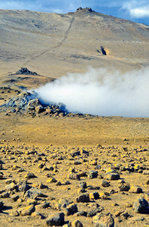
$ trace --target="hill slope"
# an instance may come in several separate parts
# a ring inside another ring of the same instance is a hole
[[[148,65],[149,55],[149,27],[143,24],[139,24],[94,12],[87,9],[81,9],[73,13],[64,14],[46,13],[27,11],[16,11],[0,10],[0,61],[1,69],[0,74],[4,76],[11,72],[16,71],[21,67],[28,67],[32,70],[45,75],[53,77],[58,77],[68,72],[85,71],[87,66],[99,67],[108,66],[115,66],[122,70],[128,70]]]

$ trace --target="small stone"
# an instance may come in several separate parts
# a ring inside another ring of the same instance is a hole
[[[61,186],[62,184],[59,180],[56,184],[56,186]]]
[[[90,153],[82,148],[80,152],[82,156],[83,155],[87,155],[88,157],[89,154]]]
[[[36,199],[38,197],[46,197],[46,195],[45,195],[39,190],[35,188],[30,188],[32,189],[27,190],[24,196],[26,197],[24,198]]]
[[[37,217],[41,219],[45,219],[45,216],[42,214],[38,212],[34,212],[30,215],[33,217]]]
[[[88,211],[87,217],[92,217],[96,215],[98,214],[96,213],[99,213],[105,209],[102,207],[98,207],[94,209],[89,212]]]
[[[50,177],[47,181],[47,183],[56,183],[57,181],[54,177]]]
[[[74,180],[80,180],[80,176],[79,175],[75,173],[71,173],[70,175],[69,173],[69,177],[68,175],[69,179]]]
[[[99,199],[99,193],[97,192],[91,192],[89,195],[90,200],[94,200]]]
[[[127,219],[132,216],[126,211],[125,211],[120,215],[126,219]]]
[[[87,193],[85,194],[80,195],[77,199],[76,197],[76,201],[78,202],[89,202],[90,201],[89,196],[89,194]]]
[[[27,199],[27,204],[30,205],[36,205],[37,203],[38,202],[34,199]]]
[[[142,193],[143,191],[141,187],[137,186],[131,186],[129,192],[136,193]]]
[[[66,215],[68,216],[69,215],[73,215],[73,214],[78,212],[78,209],[77,204],[71,204],[67,206],[66,211]]]
[[[34,178],[36,178],[35,174],[31,172],[28,172],[25,176],[25,178],[29,179]]]
[[[119,173],[114,172],[112,173],[110,172],[106,174],[106,179],[112,180],[116,180],[120,179],[120,177]]]
[[[83,189],[87,188],[87,183],[85,182],[80,182],[80,187]]]
[[[82,188],[77,190],[78,194],[83,193],[87,192],[86,191],[86,190]]]
[[[148,214],[149,212],[149,203],[146,201],[148,200],[146,200],[142,197],[143,198],[139,198],[135,203],[134,201],[133,207],[135,211],[135,212],[140,213]]]
[[[125,210],[119,210],[114,213],[115,217],[119,217],[124,211]]]
[[[79,161],[74,161],[74,165],[80,165],[82,163]]]
[[[109,196],[110,194],[106,192],[104,192],[103,191],[99,193],[99,197],[102,199],[106,199],[104,200],[109,199]]]
[[[122,183],[122,185],[121,183],[119,187],[120,191],[129,191],[130,187],[130,184],[128,183]]]
[[[80,155],[80,151],[76,151],[69,154],[73,157],[78,156]]]
[[[104,180],[102,182],[102,186],[105,187],[109,187],[110,185],[110,183],[108,181]]]
[[[71,184],[70,181],[66,181],[65,183],[64,181],[64,185],[70,185]]]
[[[24,192],[24,193],[31,188],[29,185],[29,183],[28,185],[26,181],[22,181],[18,184],[18,188],[20,192]]]
[[[78,220],[74,220],[76,221],[71,222],[71,227],[83,227],[83,224]]]
[[[35,206],[33,205],[29,205],[31,206],[28,206],[22,209],[21,212],[21,216],[31,215],[35,210]]]
[[[87,212],[85,211],[79,211],[81,212],[77,212],[76,215],[77,216],[85,216],[86,217],[87,216]]]
[[[97,178],[98,174],[98,171],[95,171],[93,170],[89,172],[88,176],[90,179]]]
[[[68,205],[72,203],[73,202],[71,202],[66,199],[59,199],[59,201],[57,202],[54,201],[54,203],[52,205],[53,208],[58,210],[62,210],[62,209],[67,207]]]
[[[43,203],[38,205],[37,204],[36,209],[38,207],[40,209],[45,209],[51,207],[50,203],[46,202]]]
[[[46,221],[47,226],[62,226],[64,223],[64,214],[62,211],[61,213],[53,214],[49,215]]]
[[[18,186],[14,183],[11,183],[5,187],[6,190],[11,191],[16,190],[17,191],[18,190]]]
[[[93,219],[93,223],[95,227],[114,227],[114,220],[111,214],[109,213],[107,214],[97,214]]]

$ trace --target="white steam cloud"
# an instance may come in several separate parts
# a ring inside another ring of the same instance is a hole
[[[46,84],[45,86],[41,87],[36,90],[41,100],[47,104],[51,104],[52,103],[56,104],[63,103],[66,107],[69,112],[76,112],[85,114],[85,113],[102,116],[113,116],[136,117],[149,117],[149,68],[122,74],[119,72],[114,70],[98,69],[94,69],[90,68],[87,73],[81,74],[69,74],[58,79],[51,83]]]

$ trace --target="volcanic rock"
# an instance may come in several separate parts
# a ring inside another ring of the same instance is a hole
[[[83,227],[83,224],[78,220],[74,220],[76,221],[71,222],[71,227]]]
[[[24,208],[21,208],[21,216],[31,215],[35,210],[35,206],[33,205],[31,205]]]
[[[51,214],[49,215],[46,221],[47,226],[62,226],[64,223],[64,214],[62,211],[61,213]]]
[[[97,178],[98,174],[98,171],[93,170],[89,172],[88,176],[90,179]]]
[[[114,220],[111,214],[109,213],[107,214],[97,214],[93,219],[93,223],[95,227],[101,227],[99,226],[106,227],[114,227]]]
[[[86,202],[89,202],[90,201],[89,196],[89,194],[87,193],[85,194],[80,195],[78,198],[76,198],[77,203],[78,202],[84,202],[82,203]]]
[[[27,69],[28,68],[23,68],[22,66],[22,68],[18,70],[15,74],[16,75],[20,75],[18,74],[25,75],[39,75],[35,72],[33,72]]]
[[[78,212],[78,209],[77,204],[71,204],[67,206],[66,211],[66,215],[73,215],[73,214]]]
[[[135,211],[135,212],[140,213],[148,214],[149,212],[149,203],[146,201],[148,200],[146,200],[142,197],[140,198],[136,201],[134,202],[133,207]]]

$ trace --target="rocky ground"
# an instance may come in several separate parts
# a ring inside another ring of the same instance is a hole
[[[80,116],[54,116],[39,114],[35,117],[27,113],[24,116],[13,113],[7,114],[3,111],[0,115],[1,126],[0,163],[0,212],[1,224],[4,226],[97,226],[147,226],[149,222],[149,164],[148,119],[106,118],[87,116],[84,117]]]
[[[144,118],[102,117],[69,113],[63,104],[58,106],[52,104],[48,106],[45,105],[35,92],[27,91],[21,89],[16,86],[10,86],[8,82],[7,84],[0,87],[0,97],[1,101],[0,112],[0,204],[0,222],[2,226],[68,226],[90,226],[145,226],[149,225],[149,133],[149,118]]]

